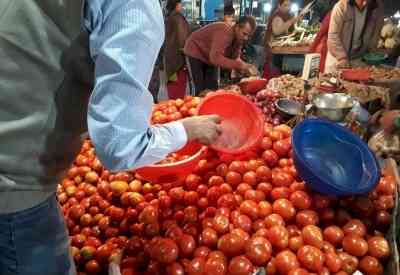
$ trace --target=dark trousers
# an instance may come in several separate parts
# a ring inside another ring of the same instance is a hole
[[[219,71],[217,67],[207,64],[198,59],[187,56],[186,58],[188,70],[189,72],[191,89],[191,93],[197,96],[203,91],[208,89],[210,90],[214,90],[218,89],[218,73]]]

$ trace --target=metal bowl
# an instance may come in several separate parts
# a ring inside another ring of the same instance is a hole
[[[333,93],[331,94],[323,94],[316,96],[313,100],[313,104],[316,110],[316,114],[318,117],[322,117],[330,120],[335,122],[339,122],[344,120],[348,113],[349,113],[356,103],[356,100],[350,96],[342,93]]]
[[[289,119],[293,117],[302,113],[302,104],[294,100],[282,98],[278,100],[275,104],[279,114],[281,115],[283,119]]]

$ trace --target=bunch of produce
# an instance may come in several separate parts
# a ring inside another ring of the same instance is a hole
[[[377,81],[388,80],[400,80],[400,69],[398,68],[393,68],[379,67],[373,66],[368,68],[371,73],[371,76],[373,80],[379,80]]]
[[[311,25],[305,24],[300,24],[296,26],[295,31],[291,34],[287,36],[281,37],[274,40],[271,44],[272,47],[301,47],[308,46],[312,44],[320,28],[320,23],[316,23]]]
[[[381,37],[378,44],[378,48],[387,49],[393,49],[399,45],[400,43],[400,36],[399,38],[400,31],[398,27],[394,24],[392,20],[388,19],[390,20],[386,20],[384,25],[381,31]]]
[[[198,97],[186,96],[184,99],[170,100],[160,103],[154,106],[151,120],[152,124],[161,124],[169,122],[178,120],[186,117],[195,115],[197,111],[197,108],[200,102],[200,98]]]
[[[279,91],[282,96],[285,97],[289,98],[298,97],[304,97],[304,80],[302,80],[302,79],[289,74],[288,74],[275,78],[271,79],[268,84],[267,89],[278,91]]]
[[[107,274],[107,265],[123,248],[122,274],[140,274],[237,275],[247,275],[260,268],[265,268],[268,274],[292,275],[313,273],[347,275],[359,270],[366,274],[381,274],[390,254],[388,241],[383,237],[390,224],[396,186],[393,177],[384,175],[373,192],[364,196],[341,199],[325,196],[312,192],[299,177],[293,164],[291,148],[291,129],[286,125],[273,126],[266,122],[263,139],[254,158],[248,160],[224,162],[211,149],[206,159],[200,161],[196,170],[180,183],[157,184],[145,181],[133,172],[111,173],[103,167],[97,158],[90,140],[85,141],[81,150],[58,189],[57,195],[63,210],[71,239],[71,249],[79,274]],[[160,110],[155,108],[154,114]]]
[[[253,95],[246,95],[247,99],[248,98],[258,106],[262,111],[265,117],[265,121],[272,124],[276,126],[277,125],[281,124],[283,121],[281,117],[277,112],[276,107],[276,102],[281,96],[279,92],[266,89],[259,91],[257,94]]]

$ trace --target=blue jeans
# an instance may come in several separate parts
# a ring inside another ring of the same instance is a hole
[[[76,274],[75,267],[72,260],[69,249],[69,240],[62,212],[54,195],[42,203],[32,208],[22,211],[16,213],[0,215],[0,275],[69,275]]]

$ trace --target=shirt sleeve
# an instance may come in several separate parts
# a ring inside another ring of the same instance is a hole
[[[165,158],[167,154],[176,151],[185,145],[187,138],[186,132],[181,122],[174,122],[160,126],[151,126],[150,122],[153,100],[147,89],[155,62],[164,37],[164,29],[161,10],[157,0],[98,0],[90,2],[84,21],[90,35],[90,47],[91,55],[95,64],[95,84],[89,101],[88,112],[88,128],[91,139],[95,147],[97,156],[106,168],[112,171],[130,170],[157,162]]]
[[[241,62],[237,58],[232,59],[225,57],[225,51],[232,43],[232,39],[228,31],[222,31],[224,32],[219,32],[213,36],[209,57],[211,63],[216,66],[219,66],[226,69],[240,69]]]

